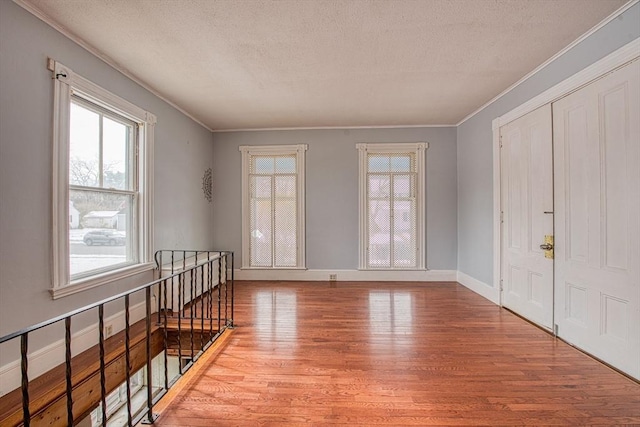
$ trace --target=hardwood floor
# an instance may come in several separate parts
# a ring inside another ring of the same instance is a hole
[[[455,283],[273,282],[236,282],[236,327],[224,347],[177,396],[156,422],[156,426],[186,426],[387,425],[640,425],[640,385]]]

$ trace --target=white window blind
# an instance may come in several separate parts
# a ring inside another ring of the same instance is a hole
[[[243,268],[304,268],[304,152],[307,146],[268,146],[266,147],[241,147],[243,154]]]
[[[360,208],[361,240],[360,269],[424,269],[424,152],[427,144],[418,144],[358,144],[360,155]]]

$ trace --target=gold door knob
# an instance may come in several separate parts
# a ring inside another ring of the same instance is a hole
[[[544,244],[541,244],[540,247],[544,252],[544,254],[545,258],[552,259],[554,258],[554,239],[553,235],[545,235]]]

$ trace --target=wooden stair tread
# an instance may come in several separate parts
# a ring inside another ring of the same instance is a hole
[[[190,318],[182,318],[180,322],[180,330],[188,332],[191,329],[195,331],[200,331],[209,332],[212,324],[213,333],[217,332],[218,322],[218,318],[211,319],[205,318],[204,325],[203,329],[202,321],[198,318],[199,319],[194,318],[193,325],[193,329],[191,326],[191,322]],[[167,320],[166,329],[169,331],[178,331],[178,318],[168,318]],[[159,326],[165,328],[164,323]],[[223,326],[223,323],[220,324]]]

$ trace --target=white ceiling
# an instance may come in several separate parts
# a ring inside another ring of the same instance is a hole
[[[304,1],[126,0],[22,0],[103,55],[212,130],[260,128],[419,125],[455,124],[513,84],[622,6],[627,0],[308,0]]]

